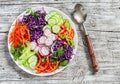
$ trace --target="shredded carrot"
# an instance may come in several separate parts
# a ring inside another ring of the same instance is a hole
[[[72,27],[69,32],[69,35],[73,40],[74,36],[74,29]]]
[[[17,20],[13,26],[14,27],[11,33],[10,34],[10,38],[9,42],[12,43],[13,46],[16,47],[21,43],[25,43],[26,44],[29,40],[30,42],[30,35],[28,27],[24,24],[23,24]]]
[[[37,70],[36,74],[43,73],[41,72],[45,73],[44,72],[48,73],[49,72],[53,72],[57,69],[59,65],[59,61],[55,62],[57,63],[50,62],[50,56],[47,56],[46,60],[47,60],[45,64],[43,66],[42,60],[41,62],[42,58],[42,55],[41,57],[40,53],[36,54],[38,55],[38,59],[40,60],[35,68],[36,72]]]
[[[62,35],[65,35],[71,38],[72,40],[74,37],[74,33],[75,35],[74,29],[72,27],[69,31],[65,25],[66,21],[64,23],[60,25],[61,29],[59,33],[58,32],[58,37],[62,39]]]

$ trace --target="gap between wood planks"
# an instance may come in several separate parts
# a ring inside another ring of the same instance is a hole
[[[57,1],[59,0],[49,1],[51,0],[45,1],[30,1],[32,2],[28,1],[30,2],[26,1],[22,0],[24,1],[12,1],[14,0],[7,2],[9,1],[0,1],[0,4],[3,5],[16,5],[29,4],[58,4],[71,3],[118,3],[119,1],[120,0],[115,1],[117,0],[112,1],[114,0],[109,1],[111,0],[107,1],[104,1],[106,0],[99,2],[101,1],[97,2],[99,1],[89,1],[89,2],[86,0],[87,1],[83,0],[84,1],[73,0],[67,1],[69,0],[65,1],[63,0]]]

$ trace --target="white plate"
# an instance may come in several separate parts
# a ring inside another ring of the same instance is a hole
[[[74,23],[72,21],[66,14],[61,11],[57,9],[56,8],[43,6],[41,8],[41,6],[38,8],[32,8],[33,10],[37,10],[42,8],[43,7],[44,9],[47,13],[52,10],[53,10],[57,11],[63,15],[63,17],[69,20],[72,27],[75,31],[75,38],[74,39],[75,43],[75,47],[73,51],[73,53],[74,55],[72,55],[72,59],[70,60],[70,64],[71,62],[76,52],[78,44],[78,38],[77,34]],[[63,70],[66,66],[64,67],[60,67],[54,72],[49,73],[45,73],[35,74],[35,70],[31,70],[26,68],[23,66],[18,65],[18,62],[16,61],[14,61],[17,65],[18,66],[23,70],[28,73],[33,75],[42,76],[46,76],[53,75]],[[8,46],[9,52],[13,60],[14,60],[13,57],[13,56],[10,51],[10,46],[12,45],[9,44],[9,40],[10,32],[11,32],[13,28],[12,25],[9,31],[8,38]],[[24,14],[26,13],[24,12],[17,17],[19,17]],[[14,24],[16,20],[12,23]],[[68,66],[68,65],[67,64],[67,66]]]

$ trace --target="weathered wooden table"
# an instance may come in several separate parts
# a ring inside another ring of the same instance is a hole
[[[24,84],[74,84],[120,84],[120,1],[118,0],[54,0],[4,0],[0,0],[0,84],[19,84],[17,83]],[[45,77],[39,77],[28,74],[19,68],[18,67],[12,60],[9,54],[7,46],[7,39],[8,31],[12,23],[17,16],[25,10],[30,7],[38,7],[41,5],[49,6],[54,7],[59,9],[65,13],[70,16],[71,13],[76,3],[81,3],[86,9],[88,13],[87,21],[86,21],[85,25],[91,37],[97,60],[98,60],[99,67],[99,71],[97,74],[93,75],[91,71],[92,71],[92,69],[89,55],[87,49],[87,48],[84,43],[84,39],[82,35],[82,31],[78,29],[77,25],[76,25],[78,36],[79,34],[79,44],[78,48],[77,53],[71,64],[63,71],[53,76]]]

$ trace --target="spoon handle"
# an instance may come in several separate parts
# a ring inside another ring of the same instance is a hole
[[[91,59],[93,66],[94,71],[97,72],[98,72],[98,66],[95,55],[92,45],[89,35],[87,35],[85,36],[88,48],[88,49]]]

